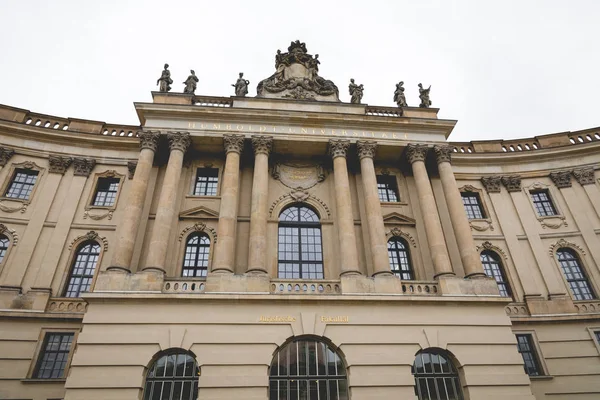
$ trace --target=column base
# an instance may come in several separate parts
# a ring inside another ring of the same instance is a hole
[[[342,277],[359,276],[363,276],[361,272],[357,271],[351,270],[349,271],[345,271],[340,273],[340,278]]]
[[[378,271],[380,272],[376,272],[371,276],[376,277],[392,277],[395,275],[390,271]]]
[[[263,269],[259,268],[251,268],[253,269],[248,269],[245,275],[250,276],[257,276],[268,275],[267,271]]]
[[[131,273],[131,270],[125,267],[119,266],[110,266],[106,268],[106,271],[111,271],[127,273]]]
[[[156,266],[147,266],[143,268],[141,272],[150,272],[161,273],[165,275],[166,275],[166,271],[164,268]]]
[[[223,267],[219,268],[213,269],[210,271],[210,274],[223,275],[232,274],[233,276],[233,269],[230,269]]]
[[[444,279],[445,278],[455,278],[456,276],[454,272],[441,272],[443,273],[435,274],[434,276],[434,280],[439,280],[440,278]]]
[[[478,279],[485,278],[488,276],[483,272],[477,272],[471,274],[465,275],[465,279]]]

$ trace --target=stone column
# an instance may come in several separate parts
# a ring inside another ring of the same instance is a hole
[[[158,144],[159,132],[140,132],[139,134],[141,151],[139,156],[137,165],[131,185],[129,194],[126,200],[126,206],[121,223],[118,230],[116,245],[110,265],[106,270],[122,270],[130,273],[130,268],[137,234],[146,197],[149,178],[153,163],[154,156]]]
[[[354,222],[351,201],[351,197],[346,159],[347,151],[350,144],[349,140],[339,139],[333,139],[329,141],[329,152],[333,159],[334,181],[336,204],[337,224],[338,236],[339,234],[341,272],[340,276],[349,275],[360,275],[357,247],[355,235]]]
[[[431,185],[425,164],[425,160],[428,149],[427,145],[409,144],[406,150],[408,161],[411,163],[421,210],[423,216],[426,234],[428,241],[435,273],[435,278],[446,275],[454,275],[446,246],[444,235]]]
[[[472,278],[486,276],[483,270],[479,255],[478,255],[471,232],[471,228],[465,211],[461,195],[458,188],[451,165],[451,155],[454,149],[450,146],[436,146],[434,148],[438,165],[438,168],[445,198],[463,266],[465,271],[465,277]]]
[[[252,136],[252,143],[255,155],[255,159],[251,203],[250,229],[249,250],[247,273],[256,273],[267,274],[266,261],[267,263],[267,242],[268,184],[269,180],[268,163],[269,154],[272,148],[273,138],[269,136]]]
[[[149,245],[148,257],[147,257],[145,270],[150,269],[166,272],[165,266],[171,227],[174,219],[178,188],[182,170],[184,153],[192,142],[188,132],[169,132],[167,136],[169,142],[170,152],[169,159],[163,181]]]
[[[381,274],[392,275],[389,263],[389,259],[382,212],[378,191],[377,180],[373,160],[376,151],[377,143],[373,141],[358,141],[357,144],[358,155],[360,159],[362,181],[364,189],[366,220],[369,232],[371,253],[373,265],[373,275],[377,275]]]
[[[244,135],[224,135],[224,146],[226,154],[226,158],[221,187],[221,200],[218,225],[217,228],[218,240],[216,244],[212,268],[212,272],[221,273],[233,273],[235,254],[235,240],[237,220],[238,198],[239,192],[240,158],[244,144]]]

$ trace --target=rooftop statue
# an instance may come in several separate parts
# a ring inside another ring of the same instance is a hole
[[[194,70],[190,70],[190,74],[184,83],[185,84],[184,93],[195,94],[195,91],[197,87],[197,83],[199,80],[196,76]]]
[[[306,100],[335,101],[339,102],[339,91],[336,85],[330,80],[325,79],[318,74],[320,61],[318,54],[314,55],[308,54],[305,43],[296,40],[289,45],[287,53],[283,53],[278,49],[275,58],[275,73],[269,77],[261,81],[257,87],[257,97],[278,98],[289,98]]]
[[[421,104],[418,106],[422,108],[427,108],[431,106],[432,104],[429,95],[431,87],[431,84],[428,89],[424,89],[422,84],[420,83],[418,84],[419,90],[419,97],[421,100]]]
[[[243,73],[241,72],[239,73],[239,77],[236,82],[236,83],[231,85],[235,88],[235,95],[239,97],[245,97],[248,93],[248,86],[250,82],[247,80],[243,79]]]
[[[157,85],[159,85],[159,91],[162,92],[167,92],[171,90],[170,84],[174,83],[173,82],[170,76],[170,71],[168,70],[169,66],[168,64],[165,64],[161,76],[157,81]]]
[[[349,93],[351,96],[351,103],[356,104],[360,104],[363,96],[364,89],[364,85],[362,84],[359,85],[355,84],[354,78],[350,80],[349,89]]]
[[[403,86],[404,82],[400,81],[397,85],[396,83],[396,89],[394,93],[394,101],[400,108],[403,107],[407,107],[406,98],[404,93],[405,89]]]

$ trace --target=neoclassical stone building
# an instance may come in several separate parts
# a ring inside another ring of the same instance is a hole
[[[141,125],[127,126],[45,115],[0,105],[0,399],[317,399],[321,400],[402,399],[598,399],[600,390],[600,128],[508,141],[447,142],[456,121],[437,119],[438,109],[425,107],[392,108],[340,102],[337,87],[320,76],[311,55],[295,44],[279,56],[276,73],[259,84],[259,97],[215,97],[153,91],[153,103],[135,103]]]

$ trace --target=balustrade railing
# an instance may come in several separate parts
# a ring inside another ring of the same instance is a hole
[[[232,107],[234,101],[230,98],[218,97],[208,96],[194,96],[194,104],[198,106],[213,107]]]
[[[164,282],[162,290],[163,293],[185,293],[189,294],[198,293],[204,293],[205,287],[205,281],[196,279],[169,279]]]
[[[55,313],[85,313],[87,309],[87,303],[85,300],[77,298],[50,298],[46,308],[46,312]]]
[[[600,313],[600,303],[599,299],[594,301],[576,301],[574,304],[576,309],[579,314]]]
[[[315,294],[324,295],[341,294],[341,288],[340,281],[336,280],[297,280],[271,279],[271,293],[278,294]]]
[[[402,293],[409,295],[439,295],[439,286],[438,282],[434,281],[402,281]]]
[[[526,303],[522,302],[515,302],[508,304],[505,308],[505,310],[506,314],[510,317],[517,317],[530,316]]]

